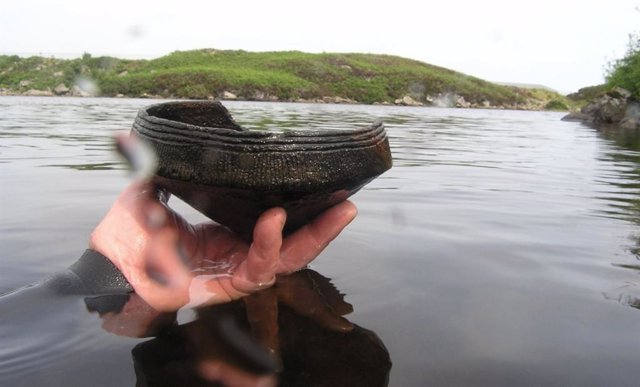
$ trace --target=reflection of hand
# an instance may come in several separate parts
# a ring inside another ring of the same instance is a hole
[[[353,306],[344,301],[343,297],[326,277],[322,276],[313,270],[308,269],[287,275],[278,276],[274,287],[254,294],[244,299],[247,312],[247,317],[250,323],[253,335],[264,345],[276,353],[279,351],[278,322],[278,308],[279,302],[287,306],[297,314],[309,318],[319,325],[332,331],[347,332],[353,329],[353,325],[343,316],[353,311]]]
[[[175,313],[161,313],[153,309],[134,293],[130,295],[126,304],[116,312],[101,313],[104,329],[120,336],[145,337],[159,333],[163,329],[168,329],[169,334],[159,336],[134,350],[134,357],[139,363],[136,369],[142,379],[151,375],[161,381],[168,363],[180,370],[176,375],[172,371],[168,374],[181,380],[190,380],[198,375],[207,380],[227,386],[275,386],[277,382],[273,360],[280,360],[280,348],[278,308],[281,303],[296,314],[308,318],[304,325],[324,327],[328,331],[347,333],[354,329],[354,325],[342,317],[352,312],[352,307],[326,278],[312,270],[306,269],[289,275],[278,275],[274,286],[244,298],[244,308],[238,303],[199,309],[197,320],[184,325],[175,325]],[[254,337],[263,345],[256,347],[249,340],[239,339],[245,332],[228,327],[234,327],[234,318],[244,319],[245,311]],[[286,321],[292,321],[284,315],[285,336],[298,335],[302,326],[288,326]],[[264,351],[264,345],[272,354]]]
[[[156,311],[135,293],[131,293],[128,297],[127,301],[121,310],[116,312],[108,312],[101,315],[103,329],[118,336],[135,337],[149,337],[157,335],[163,329],[175,323],[175,313],[164,313]]]
[[[162,380],[161,385],[183,385],[185,380],[198,380],[202,379],[203,383],[198,385],[209,385],[205,380],[226,386],[243,387],[267,387],[276,385],[276,379],[272,368],[254,370],[229,361],[228,351],[222,338],[225,332],[220,327],[219,321],[202,318],[184,325],[176,325],[176,312],[157,312],[135,293],[127,295],[127,300],[121,309],[100,313],[103,329],[116,335],[136,338],[155,336],[162,331],[168,333],[138,345],[134,350],[134,358],[138,363],[136,367],[137,376],[151,385],[156,385],[155,381]],[[254,347],[253,354],[262,349],[264,356],[270,356],[260,347]],[[230,317],[223,312],[215,315]],[[164,377],[174,378],[167,382]]]
[[[343,316],[353,312],[352,305],[344,301],[343,297],[328,279],[312,270],[305,270],[300,272],[289,275],[278,276],[276,289],[279,302],[289,307],[298,314],[310,318],[320,325],[330,330],[346,332],[353,329],[353,325],[347,320]]]
[[[282,230],[286,217],[285,210],[278,208],[270,209],[261,215],[254,228],[253,241],[250,245],[225,228],[213,223],[192,225],[162,202],[151,184],[136,182],[124,191],[92,234],[89,246],[109,258],[124,275],[141,297],[157,310],[176,310],[185,305],[194,306],[219,303],[237,299],[272,285],[276,274],[299,270],[315,258],[341,231],[356,215],[355,205],[347,201],[339,204],[323,213],[311,223],[283,239]]]

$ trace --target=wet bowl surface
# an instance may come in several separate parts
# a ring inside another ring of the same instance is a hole
[[[391,167],[392,163],[388,140],[383,124],[379,120],[368,127],[352,130],[325,130],[274,132],[246,130],[237,125],[227,110],[219,102],[199,101],[188,101],[157,104],[141,109],[131,131],[150,146],[158,158],[158,167],[154,182],[215,221],[226,226],[247,239],[251,239],[252,228],[261,213],[272,207],[282,207],[289,213],[285,232],[291,232],[307,223],[324,210],[346,199],[376,177]]]

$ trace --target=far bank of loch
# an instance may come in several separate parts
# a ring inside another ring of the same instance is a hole
[[[513,86],[497,84],[441,67],[397,56],[353,53],[331,53],[313,54],[293,51],[281,52],[256,52],[204,49],[174,53],[152,60],[131,60],[108,57],[94,57],[89,54],[71,60],[41,57],[0,56],[0,95],[43,96],[92,96],[175,99],[195,99],[346,104],[366,104],[526,110],[568,110],[572,103],[562,95],[543,87]]]

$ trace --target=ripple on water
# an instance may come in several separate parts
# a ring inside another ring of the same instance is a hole
[[[386,125],[396,165],[352,198],[360,210],[357,218],[314,264],[315,268],[339,279],[336,284],[356,310],[349,318],[375,330],[392,354],[392,385],[454,385],[565,384],[634,385],[638,366],[638,264],[640,212],[640,152],[625,145],[639,142],[611,132],[598,132],[577,123],[563,122],[559,113],[390,107],[224,102],[234,116],[245,127],[268,130],[321,128],[354,129],[382,119]],[[138,109],[156,100],[0,98],[0,162],[2,207],[0,242],[4,253],[0,278],[4,289],[32,282],[53,271],[67,266],[85,249],[87,236],[128,180],[110,146],[112,134],[129,128]],[[78,318],[80,305],[60,309],[34,315],[7,329],[0,319],[0,375],[24,373],[43,367],[65,351],[87,352],[86,360],[102,361],[99,348],[109,344],[96,319]],[[21,329],[34,331],[26,342],[11,341],[11,333]],[[61,336],[64,327],[73,327],[73,335]]]

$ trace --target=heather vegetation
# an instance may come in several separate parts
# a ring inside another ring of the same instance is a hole
[[[462,107],[499,107],[533,109],[543,109],[552,99],[566,104],[566,99],[556,93],[495,84],[447,69],[417,61],[389,55],[286,52],[254,52],[204,49],[174,53],[152,60],[128,60],[109,57],[94,57],[89,54],[70,60],[40,57],[0,56],[0,87],[4,94],[23,94],[33,90],[65,95],[81,77],[93,80],[103,96],[155,96],[169,98],[217,98],[226,95],[245,100],[292,101],[298,100],[373,103],[431,104],[444,98]]]
[[[631,34],[630,37],[627,52],[623,58],[611,62],[607,71],[606,84],[608,88],[620,87],[626,89],[636,98],[640,98],[640,34]]]

